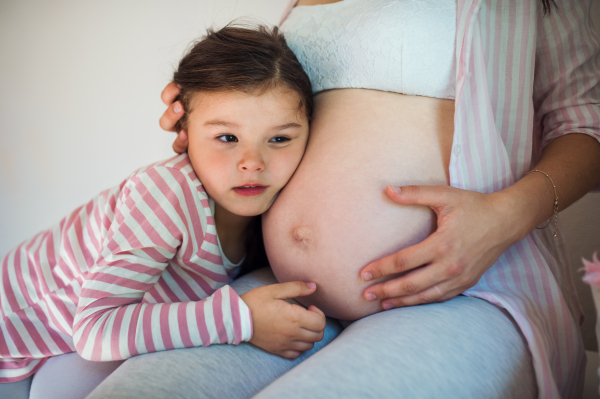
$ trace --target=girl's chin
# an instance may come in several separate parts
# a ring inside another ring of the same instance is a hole
[[[264,202],[259,204],[242,204],[244,205],[236,204],[231,206],[227,206],[223,207],[230,213],[242,217],[252,217],[259,216],[266,212],[270,207],[270,203],[265,204]]]
[[[233,215],[244,217],[253,217],[262,215],[270,209],[277,197],[278,192],[273,193],[271,190],[265,191],[257,195],[237,195],[234,190],[217,197],[212,197],[219,208]]]

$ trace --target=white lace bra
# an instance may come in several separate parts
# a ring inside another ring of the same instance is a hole
[[[336,88],[362,88],[439,98],[455,99],[455,54],[456,0],[344,0],[336,3],[307,6],[295,6],[281,27],[288,44],[298,58],[311,80],[313,93]]]

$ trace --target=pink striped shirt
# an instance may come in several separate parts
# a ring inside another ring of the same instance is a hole
[[[35,373],[48,357],[76,351],[86,359],[98,361],[125,359],[138,354],[170,349],[249,341],[252,336],[252,321],[249,308],[228,285],[239,269],[221,254],[211,207],[214,203],[207,195],[192,168],[186,153],[139,170],[118,186],[107,190],[63,219],[58,225],[21,244],[3,259],[0,277],[0,382],[14,382]]]
[[[454,187],[486,193],[502,190],[517,181],[536,164],[545,145],[555,138],[571,133],[583,133],[600,140],[600,43],[590,20],[592,0],[557,0],[559,9],[548,16],[542,16],[540,0],[457,0],[455,128],[450,165],[450,182]],[[583,320],[568,268],[561,239],[551,238],[551,229],[533,231],[524,239],[507,249],[476,285],[463,294],[484,299],[507,310],[516,320],[528,343],[532,354],[540,398],[573,398],[581,395],[585,356],[578,326]],[[297,0],[292,0],[284,15],[283,22]]]

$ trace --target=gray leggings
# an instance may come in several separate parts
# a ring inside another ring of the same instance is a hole
[[[328,320],[325,338],[311,351],[292,361],[269,354],[249,344],[234,346],[223,345],[161,352],[134,357],[126,361],[98,386],[88,398],[259,398],[363,398],[367,397],[382,398],[535,398],[537,389],[531,356],[519,329],[503,311],[482,300],[460,296],[444,303],[397,309],[373,315],[353,323],[340,333],[341,328],[335,320]],[[270,270],[263,269],[234,281],[232,286],[239,294],[254,287],[276,282]]]

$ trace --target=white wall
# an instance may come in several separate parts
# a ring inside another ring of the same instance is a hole
[[[277,23],[288,0],[178,0],[164,1],[134,0],[82,1],[76,0],[34,1],[2,0],[0,4],[0,258],[21,241],[59,221],[64,215],[102,190],[117,184],[137,168],[172,155],[171,145],[174,135],[159,129],[158,120],[164,109],[159,97],[189,41],[202,35],[208,26],[220,27],[238,16],[252,15],[270,24]]]
[[[116,184],[136,168],[172,155],[170,146],[174,135],[162,132],[157,121],[164,109],[159,97],[186,45],[211,25],[218,27],[241,15],[253,15],[268,23],[276,24],[288,0],[126,0],[86,1],[64,0],[1,0],[0,5],[0,258],[11,248],[40,230],[47,228],[77,206],[87,201],[101,190]],[[589,194],[560,216],[564,224],[563,232],[571,245],[573,269],[579,268],[581,255],[590,258],[594,250],[600,251],[600,194]],[[593,15],[600,32],[600,2],[597,1]]]

